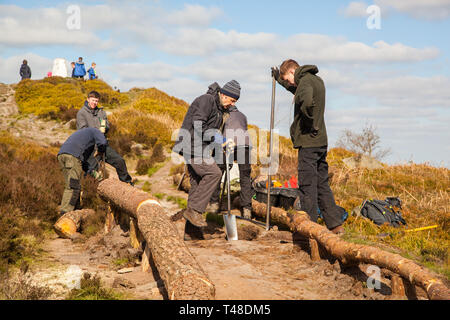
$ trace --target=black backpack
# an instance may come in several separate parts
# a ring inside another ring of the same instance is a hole
[[[399,227],[400,224],[407,225],[406,221],[403,219],[400,211],[395,211],[394,206],[401,208],[401,200],[398,198],[394,198],[390,197],[385,200],[381,200],[371,199],[364,201],[360,208],[361,215],[373,221],[376,225],[381,225],[387,222],[394,227]]]

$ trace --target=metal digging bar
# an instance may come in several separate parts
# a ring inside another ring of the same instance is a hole
[[[226,229],[227,239],[228,241],[237,240],[238,240],[238,236],[236,220],[236,216],[232,214],[231,213],[231,194],[230,181],[229,162],[229,158],[228,147],[227,147],[225,152],[226,164],[226,175],[227,191],[228,209],[228,213],[223,215]]]

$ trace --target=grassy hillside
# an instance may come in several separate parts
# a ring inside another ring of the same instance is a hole
[[[403,202],[403,215],[408,225],[402,228],[378,227],[366,219],[350,217],[345,226],[348,233],[345,237],[351,241],[373,244],[386,245],[399,249],[400,253],[444,274],[450,279],[450,199],[449,195],[450,185],[450,170],[443,168],[437,168],[424,164],[416,164],[385,166],[381,169],[372,170],[364,169],[347,169],[334,154],[343,153],[341,149],[331,150],[331,166],[330,170],[333,174],[331,184],[337,202],[350,212],[355,206],[359,206],[365,199],[384,199],[389,196],[399,196]],[[406,229],[412,229],[434,225],[439,225],[436,229],[406,233],[402,231]]]
[[[58,118],[66,121],[76,115],[76,110],[80,109],[83,105],[87,95],[90,91],[95,90],[101,94],[100,105],[107,107],[113,107],[128,102],[128,96],[115,91],[107,84],[101,80],[82,81],[77,79],[56,77],[50,77],[39,80],[28,80],[22,81],[18,84],[16,89],[15,98],[21,113],[28,114],[32,113],[43,117]]]
[[[448,169],[415,164],[390,166],[384,165],[382,169],[371,170],[363,169],[347,169],[341,160],[354,154],[346,150],[335,148],[329,151],[330,181],[337,203],[349,212],[368,198],[383,199],[388,196],[399,196],[403,201],[403,214],[409,226],[402,228],[378,227],[366,219],[350,217],[345,225],[347,240],[359,243],[367,243],[397,252],[431,268],[450,278],[449,258],[450,240],[449,224],[450,212],[449,199],[450,173]],[[187,103],[155,89],[134,89],[124,93],[116,92],[103,82],[97,80],[84,82],[71,79],[50,78],[42,80],[21,82],[17,87],[16,98],[21,112],[54,117],[67,120],[76,114],[76,109],[82,105],[88,91],[95,89],[102,93],[101,103],[112,113],[109,118],[112,125],[109,137],[114,148],[122,154],[138,158],[140,171],[146,172],[157,162],[161,162],[162,147],[169,149],[173,131],[179,128],[188,107]],[[60,174],[54,159],[55,150],[43,150],[33,144],[24,148],[23,141],[15,141],[11,136],[3,135],[1,154],[3,162],[1,207],[8,212],[17,210],[40,221],[54,221],[55,215],[45,216],[56,208],[62,188]],[[284,180],[297,173],[297,154],[288,138],[280,137],[280,169],[276,179]],[[405,229],[435,225],[439,227],[432,230],[404,233]],[[34,190],[39,190],[38,195],[22,201],[20,197],[16,201],[12,195],[19,196],[24,191],[33,195]],[[131,147],[140,143],[150,156],[135,153]],[[256,126],[250,126],[256,134],[255,143],[261,133]],[[10,162],[17,167],[11,181]],[[39,178],[29,182],[31,172],[35,172]],[[1,220],[0,227],[9,224],[8,220]],[[259,170],[259,165],[254,165],[254,176]],[[36,211],[40,206],[44,206],[42,211]],[[21,159],[34,159],[29,162]]]

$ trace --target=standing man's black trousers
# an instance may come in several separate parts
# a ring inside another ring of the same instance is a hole
[[[108,145],[105,152],[105,162],[109,164],[115,168],[120,181],[130,183],[132,180],[131,176],[129,175],[125,161],[115,150]],[[92,153],[88,160],[89,168],[89,174],[93,170],[98,170],[98,164],[101,159],[95,159]]]
[[[326,159],[327,155],[327,146],[322,147],[300,148],[298,151],[298,174],[300,201],[302,209],[309,214],[312,221],[317,222],[319,215],[317,210],[319,207],[326,225],[328,229],[332,229],[342,224],[341,212],[336,205],[332,191],[329,185],[328,166]]]

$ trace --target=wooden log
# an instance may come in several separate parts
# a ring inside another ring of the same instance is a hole
[[[108,233],[116,226],[114,214],[112,210],[110,205],[108,205],[105,221],[105,233]]]
[[[309,239],[309,240],[311,255],[311,260],[314,261],[320,261],[320,256],[318,244],[316,240],[312,238]]]
[[[142,263],[141,267],[143,272],[148,272],[150,268],[150,260],[151,256],[150,249],[148,245],[145,245],[144,251],[142,255]]]
[[[206,300],[215,298],[215,290],[214,286],[180,237],[175,226],[158,202],[147,193],[117,180],[107,179],[98,184],[98,192],[101,197],[117,206],[133,217],[137,219],[139,230],[146,242],[158,272],[165,285],[169,298],[174,300],[183,299],[187,300],[196,299]]]
[[[381,268],[385,268],[407,279],[413,284],[417,285],[426,291],[429,299],[436,300],[450,300],[450,290],[444,285],[442,281],[433,276],[428,270],[418,265],[412,261],[401,256],[371,246],[355,244],[344,241],[339,236],[334,234],[325,227],[311,221],[306,213],[298,211],[297,214],[291,214],[280,208],[272,208],[271,213],[272,223],[279,223],[288,227],[294,232],[298,232],[306,237],[313,238],[319,242],[329,253],[344,263],[366,263],[376,265]],[[252,200],[252,207],[253,211],[256,215],[264,218],[266,214],[266,204]]]
[[[403,280],[403,278],[396,274],[393,274],[391,278],[391,285],[392,295],[401,298],[406,298],[405,288]]]
[[[132,247],[136,249],[137,249],[140,247],[143,240],[138,228],[137,222],[135,218],[129,217],[130,221],[130,242]]]
[[[91,209],[84,209],[82,210],[77,210],[65,213],[64,215],[60,217],[54,225],[54,229],[57,234],[61,237],[70,239],[74,237],[79,229],[83,219],[90,215],[95,214],[95,211]]]

